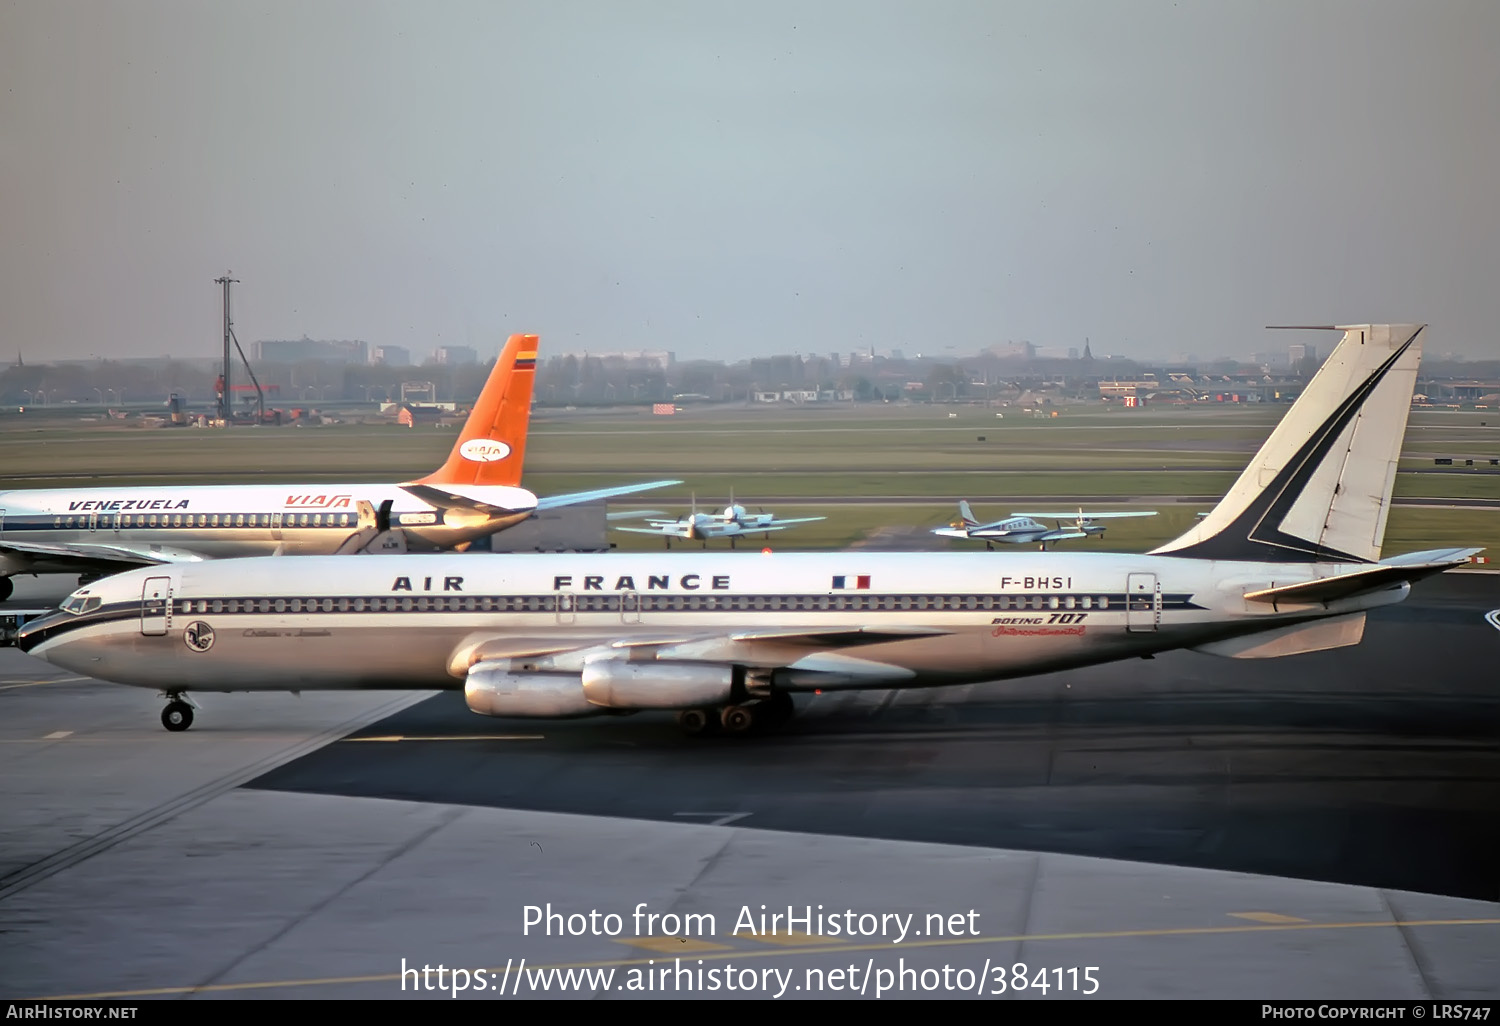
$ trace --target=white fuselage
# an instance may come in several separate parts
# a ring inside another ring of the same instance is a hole
[[[1401,601],[1409,585],[1326,604],[1276,605],[1245,600],[1245,592],[1330,575],[1350,567],[1220,562],[1148,555],[1043,553],[665,553],[656,554],[410,555],[255,559],[146,568],[108,578],[88,588],[90,607],[77,615],[59,613],[26,627],[18,644],[33,655],[87,676],[157,689],[209,691],[460,687],[472,662],[513,653],[568,652],[561,662],[527,658],[526,668],[568,670],[575,653],[637,645],[652,658],[795,669],[820,652],[855,658],[870,668],[847,683],[851,687],[919,686],[1015,677],[1189,647]],[[908,629],[908,637],[855,645],[767,639],[779,632]]]
[[[465,486],[462,495],[506,512],[497,516],[470,509],[437,507],[397,484],[294,484],[288,485],[151,487],[36,490],[0,492],[0,539],[44,544],[123,546],[149,552],[152,547],[195,553],[209,559],[274,554],[332,554],[358,527],[357,502],[365,501],[376,507],[391,501],[391,526],[437,548],[473,538],[526,518],[537,505],[536,496],[524,488]],[[45,559],[22,554],[12,572],[46,568]]]

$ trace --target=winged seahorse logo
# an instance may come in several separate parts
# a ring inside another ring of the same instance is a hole
[[[184,643],[191,649],[198,652],[205,652],[211,648],[215,639],[214,630],[204,621],[195,621],[188,624],[184,630]]]

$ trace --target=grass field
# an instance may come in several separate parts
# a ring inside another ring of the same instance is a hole
[[[953,519],[959,498],[969,498],[981,518],[1069,505],[1156,509],[1158,516],[1120,522],[1101,538],[1064,543],[1081,549],[1141,551],[1178,535],[1228,487],[1288,407],[1279,406],[1140,409],[1063,408],[1055,418],[978,406],[856,406],[830,408],[691,407],[674,417],[654,417],[642,410],[536,410],[526,457],[525,485],[541,496],[655,478],[682,478],[684,485],[622,499],[615,509],[654,508],[671,514],[725,506],[730,496],[751,509],[761,505],[785,516],[822,515],[830,519],[771,535],[773,547],[810,549],[847,547],[883,527],[934,527]],[[150,484],[404,481],[428,473],[446,458],[457,430],[375,423],[326,426],[213,429],[119,426],[53,410],[38,416],[0,412],[0,488],[109,487]],[[1413,412],[1394,495],[1500,502],[1500,469],[1486,462],[1500,456],[1500,412]],[[1443,545],[1484,545],[1500,557],[1500,510],[1395,507],[1389,520],[1386,553]],[[614,532],[621,549],[662,547],[661,540]],[[1459,466],[1435,468],[1436,457],[1455,458]]]

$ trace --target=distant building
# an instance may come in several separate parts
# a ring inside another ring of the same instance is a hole
[[[1293,368],[1297,367],[1303,359],[1311,359],[1316,362],[1316,350],[1314,346],[1306,345],[1290,345],[1288,351],[1288,359]]]
[[[378,345],[372,349],[372,359],[375,364],[398,367],[411,366],[410,350],[405,347],[392,345]]]
[[[565,357],[572,356],[579,360],[590,359],[605,361],[612,361],[616,360],[631,363],[651,364],[663,370],[667,369],[675,364],[675,351],[658,351],[636,350],[634,351],[600,352],[589,352],[561,354]]]
[[[1139,380],[1100,380],[1098,384],[1101,396],[1105,398],[1145,397],[1153,394],[1161,388],[1160,382],[1154,378],[1147,378]]]
[[[458,416],[455,411],[447,406],[431,406],[406,403],[401,403],[397,411],[397,423],[402,426],[411,427],[422,425],[439,425],[460,423],[464,418]]]
[[[989,347],[985,352],[991,355],[1002,358],[1018,358],[1030,360],[1036,358],[1036,347],[1032,344],[1024,341],[1019,343],[1013,342]]]
[[[474,348],[467,346],[441,346],[436,349],[434,354],[435,362],[441,365],[459,366],[478,363],[478,353]]]
[[[296,341],[278,340],[263,340],[252,343],[251,359],[257,362],[284,363],[323,362],[345,364],[367,364],[369,360],[369,347],[367,342],[355,340],[340,341],[326,340],[312,340],[305,337]]]

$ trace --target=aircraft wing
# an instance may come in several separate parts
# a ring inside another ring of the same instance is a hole
[[[774,520],[769,526],[780,526],[826,520],[827,518],[822,516],[812,517]],[[747,529],[752,531],[759,528],[747,527]]]
[[[1034,536],[1032,540],[1040,542],[1048,542],[1079,538],[1084,538],[1088,537],[1087,532],[1063,530],[1053,530],[1040,535]]]
[[[900,678],[913,676],[909,670],[845,654],[846,650],[899,641],[942,637],[953,633],[945,628],[894,625],[880,628],[834,628],[798,627],[671,633],[624,638],[602,646],[590,645],[582,647],[541,638],[521,639],[504,637],[474,640],[468,648],[472,661],[500,658],[539,658],[557,669],[573,669],[609,649],[641,653],[661,664],[715,662],[769,669],[783,668],[810,672],[818,678],[837,675],[847,682],[864,678]]]
[[[126,567],[204,561],[210,557],[190,550],[147,545],[128,545],[88,543],[63,544],[10,541],[0,542],[0,552],[12,552],[36,562],[82,569],[95,568],[121,572]]]
[[[1081,520],[1090,521],[1098,519],[1152,516],[1157,515],[1157,511],[1142,511],[1140,512],[1109,512],[1087,513],[1081,514]],[[1038,513],[1017,513],[1013,516],[1025,516],[1040,519],[1063,519],[1076,521],[1080,519],[1080,514],[1077,510],[1063,513],[1054,512]]]
[[[640,510],[638,511],[627,511],[608,513],[605,519],[610,521],[614,520],[635,519],[658,517],[662,515],[662,511],[654,510]]]
[[[538,499],[536,510],[544,510],[590,502],[615,496],[630,494],[652,489],[681,484],[681,480],[663,480],[630,485],[557,495]]]
[[[614,527],[613,530],[632,533],[639,533],[660,536],[685,536],[685,532],[674,524],[660,524],[649,527]]]

